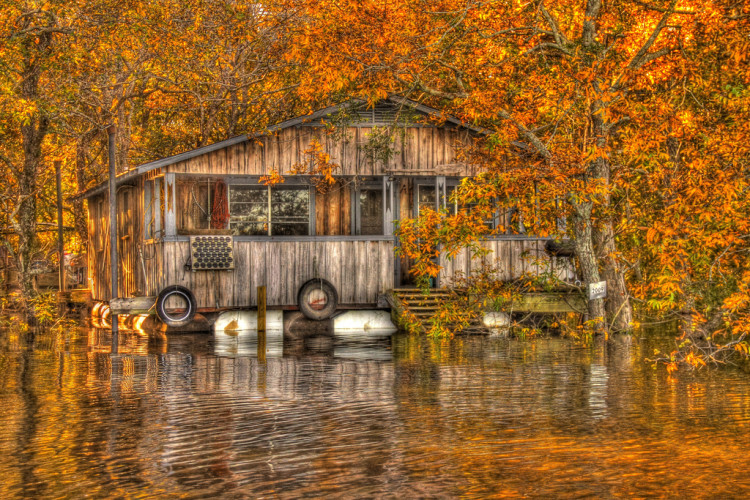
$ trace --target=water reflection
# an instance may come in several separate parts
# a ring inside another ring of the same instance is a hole
[[[119,355],[110,355],[109,332],[83,329],[64,333],[44,332],[28,335],[7,331],[0,333],[0,441],[1,498],[180,496],[296,498],[300,496],[503,497],[741,496],[749,491],[746,427],[750,421],[750,384],[741,372],[721,371],[681,375],[673,382],[641,361],[653,348],[651,343],[622,341],[583,348],[559,339],[524,342],[471,336],[442,342],[410,337],[319,339],[293,344],[269,345],[259,358],[256,340],[200,334],[152,338],[134,333],[121,333]]]

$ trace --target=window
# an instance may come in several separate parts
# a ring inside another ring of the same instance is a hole
[[[432,210],[436,210],[436,189],[434,183],[432,184],[416,184],[417,210],[417,215],[421,215],[426,207]]]
[[[310,227],[310,193],[308,188],[278,187],[271,190],[271,235],[308,235]]]
[[[308,187],[278,186],[232,185],[229,190],[230,229],[237,235],[310,235],[310,193]]]
[[[457,200],[451,200],[458,185],[448,185],[446,188],[446,204],[450,214],[454,215],[461,211],[465,210],[468,214],[478,204],[472,203],[460,205]],[[490,229],[495,229],[497,226],[497,220],[498,215],[497,210],[493,217],[488,218],[484,220],[484,224]]]
[[[360,230],[359,234],[364,235],[384,235],[383,195],[383,191],[382,187],[366,187],[359,190]]]
[[[229,191],[230,213],[230,227],[236,235],[268,235],[268,187],[246,186],[231,186]]]

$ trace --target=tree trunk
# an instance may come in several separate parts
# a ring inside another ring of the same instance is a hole
[[[89,164],[89,144],[95,137],[98,131],[94,129],[83,134],[78,140],[76,146],[76,163],[75,167],[76,181],[76,187],[78,192],[84,191],[87,187],[87,172]],[[78,199],[73,202],[72,209],[74,217],[74,225],[77,233],[83,245],[84,251],[88,251],[88,220],[84,200]]]
[[[574,203],[574,218],[573,222],[574,240],[576,253],[581,269],[583,279],[585,284],[594,283],[600,281],[598,262],[594,251],[592,227],[591,213],[593,204],[590,202]],[[604,321],[605,315],[604,303],[602,299],[588,300],[588,310],[589,320],[593,320],[596,329],[601,330],[605,329],[606,325]]]
[[[24,157],[18,180],[18,188],[19,204],[14,225],[19,238],[19,246],[17,254],[17,264],[20,276],[22,297],[26,311],[27,321],[31,324],[35,323],[36,315],[29,303],[36,293],[34,286],[31,264],[37,250],[37,181],[42,161],[42,144],[49,128],[49,119],[42,105],[21,127],[22,144]],[[38,57],[49,47],[51,34],[46,33],[38,37],[30,36],[25,40],[26,54],[21,73],[20,95],[29,102],[40,102],[39,82],[43,66]]]
[[[17,266],[19,273],[22,298],[27,315],[27,319],[30,324],[34,322],[34,312],[29,306],[29,302],[37,294],[34,286],[31,265],[36,249],[36,179],[38,156],[34,154],[34,128],[33,123],[28,127],[23,127],[23,141],[25,157],[19,181],[19,194],[22,200],[18,209],[17,224],[17,230],[19,238],[19,244],[17,254]]]
[[[616,247],[614,241],[614,233],[611,221],[603,220],[593,234],[602,267],[602,276],[607,283],[607,296],[605,302],[608,323],[612,331],[625,331],[630,329],[633,319],[631,304],[623,270],[616,256]]]
[[[605,299],[606,320],[610,331],[624,331],[629,329],[632,322],[632,311],[623,269],[617,258],[614,232],[612,222],[608,215],[611,199],[609,194],[611,166],[607,158],[599,157],[588,167],[592,178],[603,184],[604,190],[601,201],[602,214],[597,215],[598,223],[593,229],[592,241],[597,251],[595,258],[601,267],[601,276],[607,284],[607,295]],[[601,111],[605,105],[600,101],[593,103],[591,118],[592,130],[598,149],[603,150],[607,147],[611,126],[603,121]]]

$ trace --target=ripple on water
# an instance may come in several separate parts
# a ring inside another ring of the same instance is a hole
[[[545,497],[558,498],[656,496],[735,497],[750,492],[747,430],[750,420],[750,383],[745,375],[730,370],[682,374],[671,381],[642,360],[654,346],[639,342],[583,347],[558,339],[523,341],[471,337],[442,341],[397,336],[392,339],[355,338],[298,345],[280,345],[261,362],[252,341],[230,348],[206,335],[147,340],[122,334],[121,356],[109,356],[107,333],[81,331],[62,339],[39,334],[29,343],[11,332],[0,332],[0,450],[0,497],[271,497]]]

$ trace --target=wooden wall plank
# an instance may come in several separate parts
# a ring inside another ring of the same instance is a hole
[[[432,142],[432,148],[433,164],[436,168],[447,163],[445,160],[445,156],[444,145],[445,141],[444,134],[444,129],[441,127],[435,127],[431,129],[433,137]]]
[[[299,271],[298,266],[301,256],[299,253],[299,247],[297,242],[287,242],[287,250],[288,260],[286,264],[286,273],[284,285],[285,293],[284,301],[288,304],[293,304],[296,300],[296,296],[297,288],[296,283],[298,279],[298,275]]]
[[[403,140],[400,133],[397,131],[394,137],[394,141],[392,146],[393,150],[393,154],[389,159],[388,163],[386,167],[387,170],[398,170],[403,169],[403,156],[402,152],[403,146]]]
[[[248,246],[235,243],[233,247],[234,263],[235,267],[231,274],[233,274],[232,287],[232,305],[237,307],[242,306],[249,306],[250,302],[249,290],[251,285],[251,276],[248,258]]]
[[[473,140],[470,134],[449,126],[440,127],[424,126],[405,128],[403,134],[395,133],[393,148],[396,153],[385,163],[368,161],[363,149],[368,142],[372,127],[351,127],[337,138],[330,136],[320,127],[303,125],[279,130],[272,135],[253,139],[170,165],[166,169],[169,173],[252,175],[266,175],[272,167],[287,174],[291,167],[301,161],[301,152],[309,146],[313,138],[317,139],[329,154],[333,162],[341,166],[339,175],[380,175],[393,170],[431,169],[437,165],[455,162],[455,149],[458,144],[471,145]],[[470,174],[470,167],[466,166],[465,174]]]
[[[390,242],[379,242],[379,256],[381,263],[380,283],[379,284],[378,294],[384,293],[388,290],[394,288],[394,259],[393,244]]]
[[[357,269],[357,256],[358,242],[351,242],[355,244],[344,245],[343,255],[345,279],[350,282],[350,287],[346,301],[348,303],[357,303],[358,284],[359,280],[353,278],[355,277],[349,274],[350,272]]]
[[[363,127],[359,129],[359,154],[358,171],[360,175],[371,176],[375,170],[374,163],[368,155],[365,149],[369,142],[373,131],[371,127]]]
[[[420,143],[419,150],[419,168],[424,169],[430,169],[434,168],[433,157],[432,153],[433,145],[432,141],[433,129],[430,127],[423,127],[418,129],[419,133],[419,139]]]

